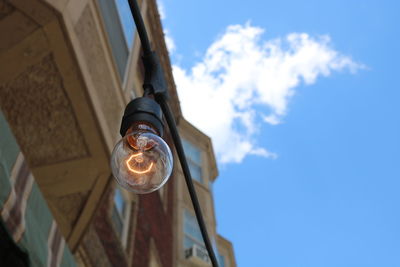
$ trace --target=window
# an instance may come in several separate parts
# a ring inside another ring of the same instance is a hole
[[[125,40],[129,49],[131,48],[133,44],[135,25],[130,9],[128,1],[124,0],[116,0],[116,5],[118,12],[121,24],[123,29]]]
[[[124,221],[125,209],[126,203],[125,205],[125,200],[122,195],[122,192],[117,187],[114,194],[114,206],[113,208],[112,217],[115,228],[116,231],[119,236],[122,236]]]
[[[114,203],[112,213],[112,220],[115,230],[117,234],[121,239],[123,246],[125,246],[127,242],[130,214],[130,207],[131,207],[130,203],[126,198],[121,190],[122,189],[117,188],[115,189],[114,198]]]
[[[218,263],[220,267],[225,267],[225,257],[223,255],[219,254],[218,255]]]
[[[200,228],[197,221],[195,216],[190,213],[189,211],[185,210],[184,213],[184,248],[185,250],[192,247],[195,244],[205,249],[205,245],[201,234]]]
[[[108,36],[112,51],[118,70],[121,80],[123,80],[131,48],[133,44],[135,29],[135,25],[129,7],[128,1],[124,0],[98,0],[100,9]]]
[[[201,151],[197,147],[186,140],[182,138],[182,142],[183,146],[186,156],[191,174],[193,179],[201,183],[203,182],[202,172],[202,168]]]

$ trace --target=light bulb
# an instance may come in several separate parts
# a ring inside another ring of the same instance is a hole
[[[142,194],[153,192],[163,186],[167,181],[171,174],[173,166],[173,157],[170,149],[166,143],[161,137],[163,132],[162,113],[160,106],[151,98],[143,97],[132,100],[126,107],[122,121],[120,133],[123,137],[116,145],[111,156],[111,166],[112,172],[118,183],[123,187],[135,193]]]
[[[128,132],[116,145],[112,153],[111,162],[112,173],[121,186],[135,193],[141,194],[153,192],[163,186],[167,181],[171,174],[173,165],[173,159],[171,151],[163,139],[157,135],[155,131],[149,126],[142,123],[137,123]]]

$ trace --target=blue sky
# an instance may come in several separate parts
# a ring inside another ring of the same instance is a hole
[[[400,266],[400,119],[399,52],[400,44],[399,1],[318,1],[314,0],[294,1],[206,1],[161,0],[164,11],[163,24],[170,42],[171,57],[185,117],[212,136],[218,154],[220,175],[214,186],[218,231],[233,242],[238,266],[344,267],[369,266],[383,267]],[[203,107],[187,108],[198,90],[203,90]],[[214,123],[198,122],[204,113],[213,114]],[[226,95],[220,106],[215,104]],[[230,145],[224,143],[223,139],[230,139]]]

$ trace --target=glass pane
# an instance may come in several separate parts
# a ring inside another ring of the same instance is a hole
[[[185,210],[184,215],[184,233],[197,241],[202,244],[203,244],[203,240],[200,229],[195,216]]]
[[[112,0],[98,0],[100,5],[100,9],[109,39],[112,51],[118,70],[121,79],[124,79],[125,70],[129,54],[129,50],[128,46],[122,26],[122,22],[119,24],[120,16],[114,1]]]
[[[116,4],[123,30],[125,38],[126,41],[129,49],[132,47],[135,29],[136,29],[135,25],[130,9],[129,5],[127,0],[116,0]]]
[[[194,239],[187,235],[185,235],[184,238],[184,249],[187,249],[191,247],[195,244],[199,247],[205,250],[206,250],[205,244],[197,241],[197,240]]]
[[[186,140],[182,138],[182,142],[186,156],[187,158],[191,160],[197,164],[201,166],[202,165],[201,158],[201,151],[195,146]]]
[[[219,254],[218,257],[219,255],[218,260],[218,262],[220,267],[224,267],[225,265],[225,260],[223,255]]]
[[[125,205],[125,201],[123,197],[122,192],[121,193],[120,189],[116,188],[114,196],[114,200],[115,206],[117,210],[121,217],[123,217],[124,213]]]
[[[123,223],[120,215],[118,211],[116,206],[114,205],[112,213],[112,221],[115,229],[118,235],[121,236],[122,234],[123,227]]]
[[[187,249],[193,246],[195,243],[192,239],[185,235],[184,240],[184,249]]]
[[[10,174],[13,166],[17,158],[19,152],[19,148],[16,141],[14,136],[8,124],[8,123],[0,109],[0,130],[1,134],[0,141],[0,164],[2,164],[5,172],[7,175],[7,179]]]
[[[202,171],[201,167],[197,165],[189,160],[188,159],[188,163],[191,174],[193,179],[198,181],[198,182],[202,183]]]

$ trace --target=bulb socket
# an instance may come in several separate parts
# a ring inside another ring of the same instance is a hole
[[[162,110],[156,101],[150,98],[146,97],[142,97],[134,99],[126,106],[123,118],[121,124],[120,133],[122,137],[126,135],[127,130],[135,123],[139,122],[143,122],[152,125],[155,129],[158,132],[159,136],[163,136]]]

